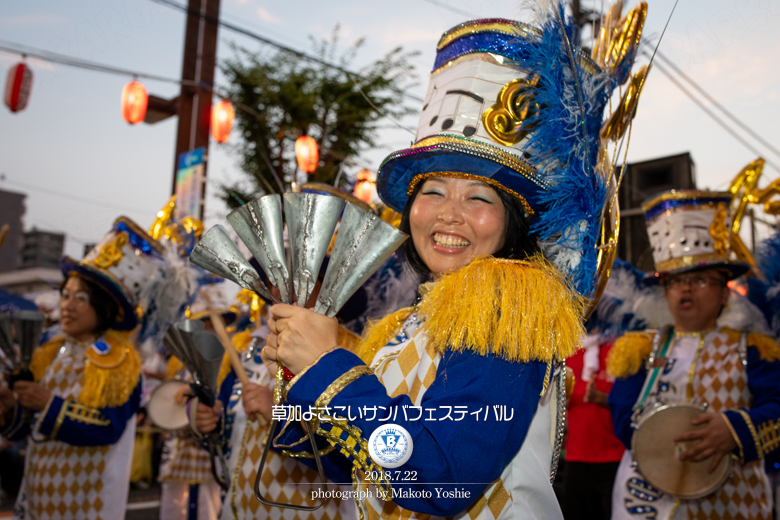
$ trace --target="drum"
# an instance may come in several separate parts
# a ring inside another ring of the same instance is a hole
[[[680,461],[679,456],[700,441],[673,442],[676,436],[704,427],[691,425],[691,421],[703,412],[701,408],[690,404],[668,404],[655,407],[641,417],[632,439],[631,451],[639,471],[649,483],[661,491],[673,497],[681,499],[694,499],[703,497],[716,491],[731,473],[732,465],[732,458],[729,454],[723,457],[713,473],[707,473],[713,457],[700,462]]]
[[[186,406],[181,406],[175,402],[175,396],[180,389],[184,387],[189,387],[188,383],[175,379],[168,379],[161,382],[151,393],[147,407],[148,414],[153,423],[162,429],[181,434],[189,433],[190,429],[190,421],[187,415]]]

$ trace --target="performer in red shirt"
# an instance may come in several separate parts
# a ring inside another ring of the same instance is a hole
[[[566,364],[573,372],[575,383],[568,404],[568,433],[565,449],[566,471],[562,501],[562,507],[565,520],[588,519],[609,519],[611,515],[611,497],[614,478],[625,448],[613,433],[613,426],[606,400],[613,384],[606,372],[606,358],[612,345],[603,341],[600,335],[589,335],[583,342],[584,348],[566,360]]]

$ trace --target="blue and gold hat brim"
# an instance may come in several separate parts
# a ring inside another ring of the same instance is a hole
[[[644,284],[652,286],[659,285],[664,278],[680,274],[689,273],[713,269],[723,271],[729,281],[737,278],[745,274],[749,271],[750,267],[747,263],[741,261],[727,260],[719,261],[703,261],[692,263],[692,264],[669,270],[652,272],[645,275]]]
[[[118,304],[119,310],[116,321],[110,328],[119,331],[129,331],[136,327],[138,323],[138,318],[135,306],[131,303],[131,299],[122,286],[116,281],[98,269],[90,265],[78,262],[67,256],[63,256],[60,261],[61,270],[66,280],[69,276],[74,275],[79,276],[93,282],[106,291],[115,301]]]
[[[383,202],[397,212],[402,213],[407,204],[411,193],[418,183],[426,178],[439,176],[446,177],[456,177],[480,180],[519,198],[530,217],[537,213],[538,202],[537,197],[543,190],[538,181],[533,179],[533,172],[530,168],[523,174],[517,168],[458,150],[452,150],[433,146],[422,148],[412,148],[395,153],[379,168],[377,190]]]

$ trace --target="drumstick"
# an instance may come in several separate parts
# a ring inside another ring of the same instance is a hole
[[[245,369],[241,363],[239,356],[227,332],[222,318],[212,306],[210,299],[204,292],[203,295],[205,299],[212,324],[218,337],[226,350],[230,363],[243,387],[244,387],[250,382]],[[267,423],[266,419],[261,415],[259,415],[259,422],[264,427]]]
[[[223,345],[228,355],[229,361],[242,385],[249,383],[249,379],[232,342],[225,328],[224,322],[221,317],[213,307],[209,297],[204,292],[202,295],[206,301],[207,306],[211,322],[219,339]]]

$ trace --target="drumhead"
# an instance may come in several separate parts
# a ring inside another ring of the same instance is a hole
[[[182,406],[177,404],[174,399],[177,392],[183,387],[189,387],[189,384],[179,380],[173,379],[169,379],[161,382],[151,393],[147,407],[148,414],[154,424],[163,429],[168,430],[177,430],[189,427],[189,419],[186,412],[186,406]]]
[[[658,489],[676,498],[685,499],[701,498],[717,490],[731,473],[732,459],[730,455],[724,456],[713,473],[707,471],[712,460],[712,456],[701,462],[681,461],[679,456],[700,441],[693,441],[674,443],[674,437],[704,427],[691,425],[691,421],[702,413],[702,409],[693,405],[685,404],[668,404],[653,409],[642,417],[632,439],[632,454],[638,469],[648,482]]]

